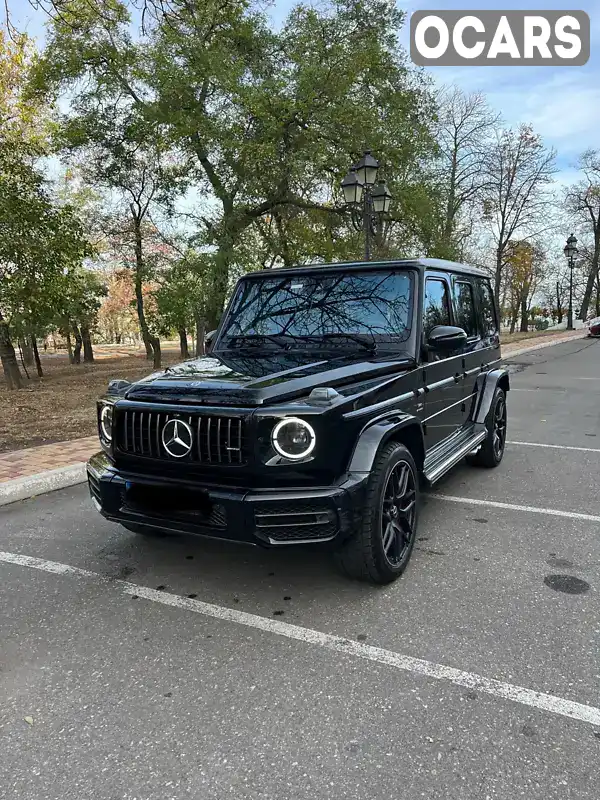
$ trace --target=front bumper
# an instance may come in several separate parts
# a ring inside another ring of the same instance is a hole
[[[364,501],[368,473],[347,474],[337,484],[326,487],[308,487],[272,490],[223,487],[120,472],[112,465],[104,453],[100,452],[93,456],[87,464],[88,484],[94,505],[103,516],[126,526],[148,526],[171,532],[192,534],[268,546],[339,542],[351,534],[359,520]],[[160,492],[165,492],[165,503],[157,500]],[[178,505],[177,497],[185,497],[185,505]]]

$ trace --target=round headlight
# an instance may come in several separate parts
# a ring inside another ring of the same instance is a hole
[[[316,438],[314,430],[310,424],[299,418],[290,417],[282,420],[274,427],[272,434],[272,444],[277,453],[286,458],[291,459],[301,459],[309,455],[314,449],[316,442]]]
[[[103,405],[100,415],[100,426],[103,437],[109,442],[112,440],[112,426],[113,408],[112,404]]]

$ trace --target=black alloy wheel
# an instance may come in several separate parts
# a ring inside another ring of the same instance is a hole
[[[370,473],[363,507],[354,532],[341,546],[336,553],[336,559],[340,567],[349,577],[377,584],[387,584],[398,578],[404,571],[410,559],[416,537],[419,507],[419,475],[413,456],[406,446],[398,442],[392,441],[382,447],[375,460]]]

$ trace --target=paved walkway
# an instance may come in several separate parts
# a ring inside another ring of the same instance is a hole
[[[5,482],[38,474],[50,470],[68,466],[85,461],[95,452],[99,449],[98,437],[94,435],[89,437],[11,452],[4,454],[0,454],[0,484]],[[519,354],[523,351],[558,343],[582,336],[582,331],[578,330],[568,333],[564,333],[560,336],[550,336],[546,335],[524,339],[504,345],[502,349],[503,355]]]
[[[97,435],[88,437],[11,452],[0,455],[0,483],[37,474],[49,470],[68,466],[76,463],[85,461],[95,452],[99,451],[99,443]]]

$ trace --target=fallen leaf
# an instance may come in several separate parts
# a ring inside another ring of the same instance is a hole
[[[34,720],[33,717],[29,716],[25,716],[27,717],[24,717],[25,722],[29,724],[29,725],[33,725],[34,724]]]

